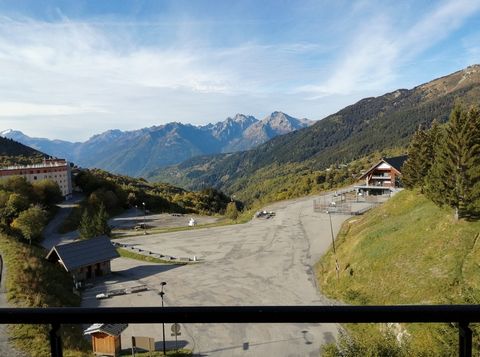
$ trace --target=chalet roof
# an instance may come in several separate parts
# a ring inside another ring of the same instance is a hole
[[[404,163],[408,157],[408,155],[400,155],[402,156],[398,156],[389,158],[381,158],[379,162],[378,162],[374,165],[368,170],[359,177],[358,179],[363,179],[369,173],[383,163],[386,163],[394,168],[400,174],[401,174],[401,170]]]
[[[113,336],[119,336],[128,326],[128,324],[111,324],[95,323],[87,328],[84,332],[84,335],[91,335],[98,332],[107,334]]]
[[[404,163],[408,157],[408,155],[401,155],[403,156],[399,156],[388,158],[384,158],[382,159],[393,167],[398,171],[401,172],[402,167]]]
[[[46,259],[50,260],[59,259],[67,271],[71,271],[76,269],[82,267],[106,261],[119,257],[119,255],[108,237],[105,236],[101,236],[85,240],[81,240],[70,243],[62,244],[54,246],[47,255]]]

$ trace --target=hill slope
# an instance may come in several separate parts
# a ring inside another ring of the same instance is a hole
[[[353,304],[447,304],[480,303],[480,276],[478,272],[478,262],[480,258],[480,222],[454,221],[451,210],[440,209],[427,199],[415,192],[405,190],[393,197],[390,201],[359,218],[357,217],[345,223],[336,241],[336,254],[340,267],[339,279],[337,280],[335,265],[335,258],[332,251],[325,255],[316,268],[321,290],[328,296]],[[412,345],[415,349],[429,348],[431,355],[450,355],[448,343],[450,332],[456,334],[455,328],[446,333],[442,327],[427,328],[423,325],[406,325],[407,331],[413,335]]]
[[[402,89],[374,98],[366,98],[331,115],[309,127],[275,138],[252,150],[223,156],[196,158],[174,167],[154,171],[147,176],[153,180],[159,179],[168,182],[186,184],[191,188],[211,185],[233,194],[239,187],[239,182],[255,175],[258,170],[267,168],[274,163],[278,165],[308,163],[311,169],[323,169],[332,164],[346,163],[369,154],[375,151],[406,146],[410,137],[420,124],[429,124],[435,119],[442,123],[446,121],[455,101],[460,100],[467,104],[477,103],[480,95],[480,65],[475,65],[409,90]],[[278,170],[272,173],[276,175],[282,171]]]
[[[17,164],[28,164],[37,163],[41,162],[43,158],[47,156],[43,153],[10,139],[0,137],[0,166],[7,166]]]

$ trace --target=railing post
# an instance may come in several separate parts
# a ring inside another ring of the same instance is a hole
[[[465,323],[463,322],[458,324],[459,332],[459,357],[472,357],[472,330],[468,327],[469,323]]]
[[[51,327],[50,334],[49,332],[51,351],[51,356],[54,357],[63,357],[62,343],[60,333],[60,324],[56,323],[53,323]]]

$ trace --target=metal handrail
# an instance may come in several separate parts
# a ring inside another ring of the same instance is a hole
[[[472,355],[472,333],[468,325],[475,322],[480,322],[480,305],[397,305],[393,306],[217,306],[173,307],[125,307],[93,308],[68,307],[60,308],[0,308],[0,324],[52,324],[50,338],[52,357],[62,357],[61,343],[59,331],[61,324],[114,323],[385,323],[389,322],[406,323],[432,323],[449,322],[458,323],[459,333],[459,356],[467,357]]]

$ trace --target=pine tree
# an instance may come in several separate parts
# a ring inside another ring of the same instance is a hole
[[[97,236],[102,235],[109,235],[111,231],[110,227],[108,224],[108,214],[105,207],[103,203],[101,203],[97,212],[94,218],[94,222],[95,230]]]
[[[97,211],[93,214],[90,213],[88,209],[85,209],[82,215],[81,220],[79,226],[79,234],[82,239],[87,239],[102,235],[109,235],[111,231],[110,227],[108,224],[108,214],[104,205],[101,203]]]
[[[80,237],[83,239],[88,239],[93,237],[96,235],[96,231],[94,225],[92,221],[92,217],[88,210],[89,209],[85,209],[82,214],[82,216],[80,221],[78,230],[79,230]]]
[[[410,189],[419,188],[422,193],[424,193],[428,175],[435,158],[435,149],[441,130],[440,126],[437,121],[433,121],[430,129],[426,130],[418,129],[413,136],[408,149],[408,157],[402,169],[402,181],[405,187]]]
[[[427,156],[429,142],[428,141],[428,135],[425,130],[418,129],[413,136],[408,149],[408,158],[404,164],[402,170],[402,181],[405,187],[411,189],[418,187],[422,190],[424,186],[425,179],[425,175],[429,168],[429,162]]]
[[[436,159],[429,175],[427,191],[428,196],[436,203],[440,205],[447,205],[455,209],[455,218],[466,217],[471,217],[479,214],[478,209],[480,197],[480,114],[477,108],[473,108],[468,111],[457,105],[453,110],[443,136],[438,142],[436,150]]]

